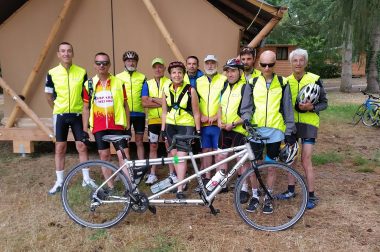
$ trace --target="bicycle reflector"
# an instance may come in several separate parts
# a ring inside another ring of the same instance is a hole
[[[319,98],[320,92],[320,87],[319,85],[314,83],[310,83],[303,87],[299,92],[297,98],[297,102],[300,103],[305,103],[309,101],[313,104],[317,103]]]

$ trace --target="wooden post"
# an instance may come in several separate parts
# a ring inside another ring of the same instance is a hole
[[[6,93],[8,93],[12,98],[25,113],[36,123],[38,127],[46,133],[53,142],[55,142],[55,138],[53,133],[52,132],[39,118],[34,112],[34,111],[30,109],[26,103],[21,99],[19,97],[6,83],[0,76],[0,85]]]
[[[145,5],[155,22],[165,39],[175,56],[178,60],[184,62],[185,60],[184,56],[181,53],[177,46],[174,42],[171,36],[166,27],[162,21],[151,1],[152,0],[143,0],[143,1]]]
[[[28,96],[36,77],[38,72],[39,72],[43,62],[45,59],[50,48],[52,43],[56,37],[70,6],[73,0],[66,0],[62,9],[60,13],[51,30],[47,40],[32,71],[29,76],[23,89],[21,93],[25,98]],[[12,127],[18,115],[20,107],[17,104],[13,109],[5,126],[7,128]]]
[[[281,8],[278,12],[276,17],[273,17],[263,28],[253,39],[247,46],[252,48],[256,48],[259,44],[272,30],[282,18],[283,14],[286,12],[287,8]]]

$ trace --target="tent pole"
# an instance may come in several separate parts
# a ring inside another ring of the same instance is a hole
[[[287,9],[286,7],[282,7],[277,13],[276,17],[273,17],[263,28],[253,39],[247,46],[252,48],[256,48],[259,44],[273,29],[282,18],[284,13],[288,10]]]
[[[19,108],[20,108],[36,123],[38,127],[42,130],[51,138],[53,142],[55,142],[55,138],[53,133],[52,132],[39,118],[33,111],[33,110],[29,108],[27,104],[17,95],[15,91],[11,89],[9,85],[0,77],[0,85],[6,93],[8,93],[13,100],[17,103]]]
[[[183,62],[185,61],[185,59],[177,46],[174,42],[171,36],[166,27],[162,21],[151,1],[152,0],[143,0],[143,1],[145,5],[155,22],[162,34],[172,51],[177,59]]]
[[[50,48],[52,43],[56,37],[71,4],[74,0],[66,0],[60,13],[51,30],[47,40],[42,50],[36,63],[33,68],[32,72],[31,72],[21,93],[25,98],[29,95],[32,85],[35,81],[37,74],[40,70]],[[13,109],[5,126],[6,129],[12,127],[17,117],[20,110],[20,108],[17,104]]]

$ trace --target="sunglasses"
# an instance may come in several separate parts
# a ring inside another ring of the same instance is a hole
[[[110,62],[108,61],[95,61],[95,64],[98,66],[102,66],[100,65],[107,66],[108,66]]]
[[[260,66],[264,68],[267,67],[272,68],[270,67],[274,67],[275,63],[260,63]]]

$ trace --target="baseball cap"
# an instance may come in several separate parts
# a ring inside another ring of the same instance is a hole
[[[204,62],[211,60],[217,62],[218,62],[218,61],[215,55],[207,55],[204,60]]]
[[[162,65],[164,65],[164,60],[161,58],[154,58],[151,64],[153,67],[154,65],[154,64],[158,63]]]

